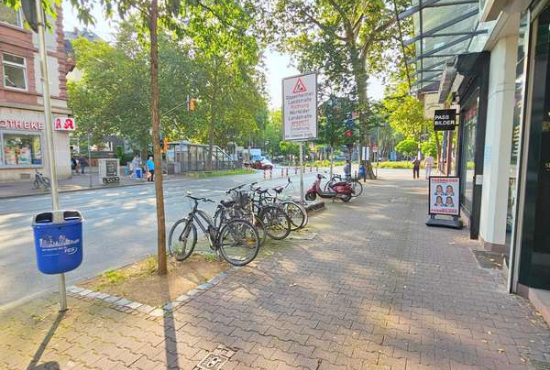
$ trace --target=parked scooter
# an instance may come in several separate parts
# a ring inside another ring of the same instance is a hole
[[[348,202],[352,197],[353,193],[353,189],[349,183],[344,181],[337,182],[330,184],[326,191],[323,191],[321,185],[321,180],[326,177],[317,173],[317,178],[314,182],[312,186],[307,192],[304,199],[312,201],[315,200],[318,195],[321,198],[338,198],[343,200],[341,201]]]

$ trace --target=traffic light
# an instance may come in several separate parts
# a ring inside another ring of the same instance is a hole
[[[164,141],[163,150],[165,152],[167,152],[169,148],[169,141],[165,139]]]
[[[195,101],[197,101],[193,98],[191,98],[189,102],[189,111],[193,112],[195,109]]]
[[[345,133],[345,137],[348,138],[352,138],[353,134],[353,131],[351,130],[346,130]]]

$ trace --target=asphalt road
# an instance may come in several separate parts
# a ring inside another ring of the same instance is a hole
[[[84,217],[84,260],[79,268],[66,274],[67,285],[94,276],[106,270],[126,265],[156,252],[156,217],[154,188],[152,184],[138,186],[111,188],[60,194],[60,209],[80,211]],[[51,199],[49,195],[7,199],[0,200],[0,308],[20,304],[39,295],[59,289],[57,275],[44,275],[37,271],[31,222],[33,216],[39,213],[51,210]],[[225,198],[225,190],[238,184],[259,181],[270,187],[285,183],[287,178],[277,178],[264,182],[263,173],[259,172],[255,174],[203,179],[181,179],[164,182],[167,233],[174,221],[186,215],[190,208],[190,203],[184,197],[188,190],[197,196],[207,196],[217,200]],[[293,182],[291,191],[295,194],[299,194],[299,177],[292,175]],[[313,181],[313,174],[306,173],[304,177],[304,188],[308,189]],[[212,211],[216,205],[206,202],[201,208]]]

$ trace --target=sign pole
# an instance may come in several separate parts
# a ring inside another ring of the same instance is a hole
[[[47,58],[45,36],[45,24],[44,13],[42,5],[42,1],[36,1],[37,20],[39,44],[39,49],[41,68],[45,122],[46,139],[48,146],[47,151],[50,171],[51,187],[52,208],[55,212],[59,209],[58,188],[54,148],[53,134],[52,117],[49,84]],[[65,275],[59,273],[59,293],[60,311],[67,311]]]
[[[299,156],[300,176],[300,195],[301,203],[304,204],[304,190],[303,171],[303,142],[299,141]]]

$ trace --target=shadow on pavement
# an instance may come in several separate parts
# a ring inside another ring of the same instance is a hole
[[[49,343],[57,330],[62,320],[66,313],[66,311],[61,311],[63,312],[59,312],[56,318],[48,332],[40,345],[34,355],[26,370],[30,370],[45,369],[51,370],[60,369],[59,363],[53,361],[47,362],[38,366],[36,365],[40,360]]]

